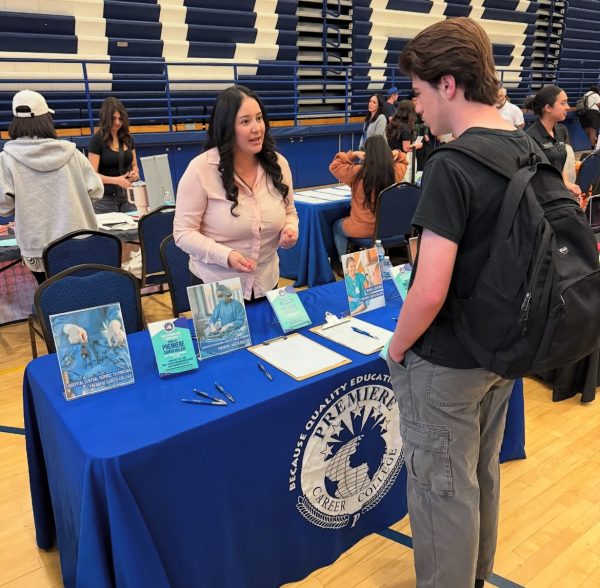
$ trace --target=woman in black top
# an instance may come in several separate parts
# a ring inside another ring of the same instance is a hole
[[[124,106],[117,98],[109,97],[104,100],[100,110],[99,128],[90,141],[88,148],[88,159],[104,184],[104,195],[102,199],[95,202],[94,207],[96,213],[114,212],[127,212],[135,210],[135,205],[127,200],[126,191],[139,176],[135,148],[133,139],[129,132],[129,120]]]
[[[416,125],[416,114],[414,106],[411,100],[401,100],[398,104],[394,114],[386,130],[386,135],[388,144],[392,150],[396,149],[408,153],[413,151],[413,149],[421,149],[422,143],[412,144],[417,135],[415,131]]]
[[[560,88],[554,85],[546,85],[536,95],[527,99],[525,106],[533,111],[539,118],[526,131],[540,146],[550,163],[556,167],[562,174],[566,185],[575,197],[579,197],[582,193],[578,185],[568,181],[564,169],[567,156],[566,144],[569,143],[567,128],[557,123],[565,120],[569,109],[567,94]]]

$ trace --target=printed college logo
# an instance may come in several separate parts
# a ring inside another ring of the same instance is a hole
[[[311,415],[297,441],[290,469],[289,492],[298,492],[297,509],[310,522],[322,528],[337,529],[350,525],[354,526],[363,513],[375,507],[391,488],[403,465],[402,443],[399,431],[399,409],[392,390],[390,376],[386,374],[372,373],[353,378],[331,392]]]

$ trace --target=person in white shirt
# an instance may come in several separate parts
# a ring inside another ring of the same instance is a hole
[[[496,108],[498,109],[499,113],[503,119],[516,127],[520,129],[524,128],[524,118],[522,110],[510,102],[507,96],[507,92],[505,88],[501,87],[498,91],[498,99],[496,103]]]
[[[585,110],[579,114],[579,120],[581,125],[589,140],[592,150],[596,149],[596,145],[598,138],[598,131],[600,127],[600,88],[597,86],[590,86],[589,90],[583,95]]]

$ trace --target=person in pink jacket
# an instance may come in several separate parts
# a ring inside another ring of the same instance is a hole
[[[190,270],[198,280],[194,283],[209,282],[240,276],[244,297],[247,301],[262,297],[277,285],[279,276],[278,247],[289,248],[296,243],[298,236],[298,218],[294,203],[291,171],[287,160],[275,151],[266,112],[258,96],[244,86],[232,86],[219,94],[213,109],[204,152],[191,161],[178,186],[174,227],[175,244],[190,255]]]

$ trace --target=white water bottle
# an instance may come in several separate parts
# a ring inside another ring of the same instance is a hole
[[[381,264],[381,270],[382,278],[383,280],[387,280],[392,279],[392,265],[389,256],[384,256],[384,258]]]
[[[380,240],[379,239],[375,241],[375,246],[377,253],[377,258],[380,265],[380,267],[382,263],[385,256],[385,251]]]

